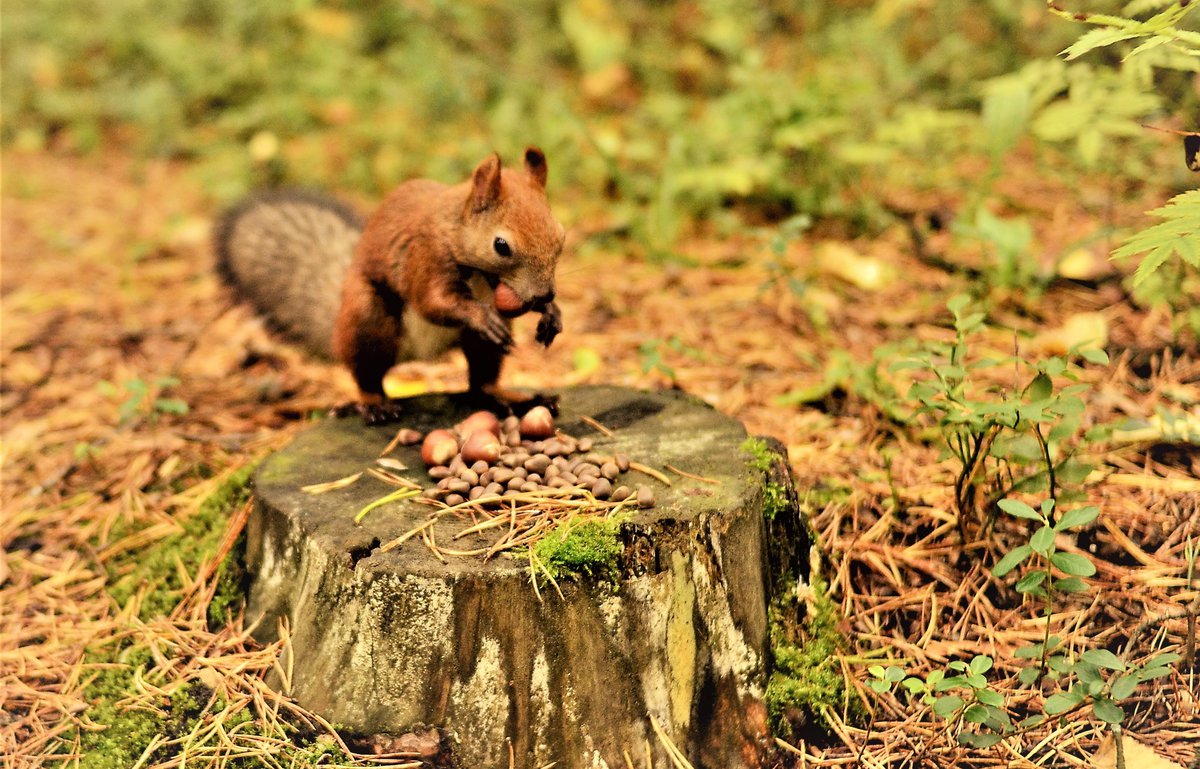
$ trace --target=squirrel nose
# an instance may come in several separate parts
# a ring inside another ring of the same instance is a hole
[[[545,306],[553,302],[556,296],[555,291],[552,289],[541,296],[536,298],[533,303],[536,306],[540,307]]]

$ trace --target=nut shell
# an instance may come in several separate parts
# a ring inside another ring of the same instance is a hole
[[[533,440],[540,440],[548,438],[554,434],[554,419],[549,409],[544,406],[535,406],[522,417],[520,423],[520,433],[523,438]]]
[[[449,430],[437,429],[427,434],[422,442],[421,457],[424,463],[429,467],[449,464],[459,451],[459,445],[455,436]]]
[[[491,464],[500,459],[501,446],[495,434],[487,430],[477,429],[468,437],[462,448],[462,457],[465,463],[473,463],[481,461]]]
[[[460,435],[466,440],[475,432],[479,430],[485,430],[496,436],[500,435],[500,422],[496,415],[488,411],[478,411],[471,414],[462,421],[457,428]]]

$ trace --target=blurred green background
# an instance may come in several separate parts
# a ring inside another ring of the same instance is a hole
[[[803,216],[843,222],[851,234],[869,233],[886,219],[881,190],[937,190],[970,204],[988,196],[1014,148],[1032,154],[1039,172],[1061,176],[1093,173],[1141,179],[1153,173],[1166,186],[1188,184],[1185,168],[1155,172],[1150,149],[1164,142],[1137,125],[1148,118],[1194,113],[1198,98],[1189,73],[1160,68],[1169,46],[1116,67],[1121,52],[1109,48],[1072,63],[1052,58],[1086,29],[1050,14],[1041,0],[829,0],[822,2],[712,0],[672,3],[590,0],[463,2],[164,0],[34,0],[5,4],[3,30],[3,141],[8,146],[95,153],[116,146],[139,155],[182,158],[216,202],[227,202],[258,184],[293,183],[354,191],[371,200],[410,175],[457,180],[493,148],[512,159],[526,143],[539,143],[550,156],[553,194],[569,221],[585,219],[651,257],[670,257],[681,238],[699,229],[723,234],[742,226]],[[1132,10],[1119,2],[1086,3],[1090,10]]]

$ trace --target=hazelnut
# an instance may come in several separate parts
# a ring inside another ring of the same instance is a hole
[[[450,431],[442,429],[437,429],[427,434],[422,444],[421,457],[427,466],[431,467],[441,465],[448,465],[457,454],[459,449],[458,441]]]
[[[478,429],[470,434],[462,448],[462,455],[464,462],[471,463],[482,461],[490,464],[497,461],[500,457],[501,446],[495,434],[486,430]]]
[[[536,406],[528,411],[520,421],[520,433],[523,438],[537,440],[548,438],[554,434],[554,417],[546,406]]]

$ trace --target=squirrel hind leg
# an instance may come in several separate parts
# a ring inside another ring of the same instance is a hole
[[[492,411],[502,416],[510,414],[521,416],[536,406],[546,406],[554,416],[558,414],[558,396],[545,394],[527,394],[505,389],[498,384],[505,354],[501,348],[468,329],[462,334],[461,345],[468,362],[469,398],[481,408]]]

